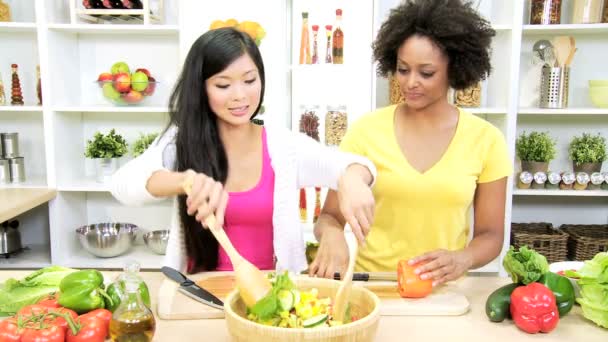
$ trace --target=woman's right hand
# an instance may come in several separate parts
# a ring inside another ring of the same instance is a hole
[[[191,169],[184,172],[184,183],[192,184],[186,200],[188,215],[195,215],[196,220],[202,223],[204,227],[208,228],[204,223],[206,218],[211,214],[215,214],[216,220],[218,227],[223,227],[224,216],[229,197],[221,182],[216,181],[212,178],[202,173],[197,173]]]
[[[349,251],[346,239],[344,234],[344,230],[339,228],[326,226],[323,233],[315,259],[310,265],[309,270],[309,276],[314,276],[328,278],[333,278],[336,271],[342,275],[346,268],[349,260]]]

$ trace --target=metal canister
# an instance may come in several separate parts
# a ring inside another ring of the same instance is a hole
[[[547,175],[545,172],[539,171],[534,174],[533,178],[534,180],[532,184],[532,188],[535,189],[544,189],[545,187],[545,183],[547,180]]]
[[[604,176],[599,172],[595,172],[591,174],[590,178],[590,182],[588,185],[587,190],[597,190],[601,188],[602,183],[604,183]]]
[[[13,158],[9,159],[10,167],[11,179],[13,183],[18,183],[25,182],[26,178],[25,176],[24,157],[15,157],[17,158]]]
[[[545,184],[545,188],[548,189],[559,189],[559,185],[562,179],[561,175],[559,173],[555,172],[549,172],[547,177],[547,181]]]
[[[519,174],[517,185],[518,189],[529,189],[534,179],[532,174],[528,171],[524,171]]]
[[[573,185],[574,190],[584,190],[587,188],[590,181],[590,175],[585,172],[578,172],[576,175],[576,181]]]
[[[0,159],[0,184],[7,184],[11,182],[10,169],[9,161],[6,159]]]
[[[569,172],[564,172],[562,175],[562,181],[560,184],[560,189],[565,190],[571,190],[573,187],[573,185],[576,180],[576,176],[574,172],[568,171]]]
[[[18,133],[15,132],[11,133],[1,133],[3,159],[4,158],[15,158],[19,156],[19,152]]]
[[[606,190],[608,190],[608,172],[605,172],[601,174],[604,176],[604,183],[602,183],[601,188],[601,189]],[[608,2],[607,4],[607,9],[608,7]]]

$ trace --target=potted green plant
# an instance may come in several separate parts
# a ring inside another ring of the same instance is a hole
[[[133,146],[132,153],[134,157],[137,157],[143,153],[156,138],[159,134],[160,133],[151,133],[147,134],[140,134],[140,136],[133,144]]]
[[[606,159],[606,139],[598,133],[597,135],[592,135],[588,133],[583,133],[582,136],[575,136],[570,143],[569,148],[569,154],[570,158],[573,162],[573,168],[575,172],[585,172],[589,174],[601,171],[602,164]]]
[[[550,136],[548,132],[540,132],[534,131],[529,133],[524,132],[516,139],[516,152],[521,162],[522,171],[527,171],[533,174],[540,171],[547,173],[548,170],[549,162],[555,158],[556,151],[555,147],[556,143],[554,139]]]
[[[113,129],[105,135],[100,132],[96,132],[92,140],[87,140],[85,152],[85,157],[93,159],[95,163],[96,179],[99,182],[104,182],[118,169],[118,159],[127,153],[127,143],[123,137]]]

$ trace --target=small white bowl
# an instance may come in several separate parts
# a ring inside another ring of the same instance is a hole
[[[557,262],[549,264],[549,270],[552,272],[557,273],[561,271],[571,270],[575,270],[577,271],[581,269],[585,262],[579,261],[563,261],[561,262]],[[580,289],[577,283],[577,279],[567,277],[572,284],[574,288],[576,298],[580,298]]]

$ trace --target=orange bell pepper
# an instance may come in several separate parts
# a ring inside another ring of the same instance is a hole
[[[425,280],[420,279],[419,275],[415,274],[416,265],[410,266],[407,260],[401,260],[398,262],[397,271],[398,289],[401,297],[410,298],[420,298],[425,297],[431,293],[433,288],[431,279]]]

